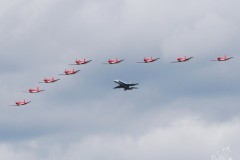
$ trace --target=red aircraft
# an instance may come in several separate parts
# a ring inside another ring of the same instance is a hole
[[[32,101],[27,101],[27,103],[24,99],[24,101],[19,101],[15,102],[15,105],[10,105],[13,106],[20,106],[25,105],[31,102]]]
[[[215,60],[210,60],[213,61],[226,61],[234,57],[227,57],[226,55],[224,56],[220,57],[222,56],[219,57]]]
[[[61,75],[70,75],[75,74],[81,70],[77,70],[71,69],[73,70],[66,70],[65,69],[64,74],[58,74]]]
[[[142,62],[136,62],[139,63],[148,63],[153,62],[161,58],[154,58],[150,57],[152,58],[144,58]]]
[[[189,57],[188,59],[185,55],[185,57],[180,57],[176,59],[178,60],[170,63],[172,63],[185,62],[193,58],[194,57]]]
[[[120,60],[119,61],[117,57],[114,61],[114,59],[110,59],[109,58],[108,63],[103,63],[106,64],[116,64],[121,62],[125,60],[124,59]]]
[[[27,93],[38,93],[43,91],[45,90],[40,90],[40,88],[38,87],[35,89],[30,88]]]
[[[53,83],[61,79],[56,79],[53,77],[51,78],[44,78],[44,82],[38,82],[41,83]]]
[[[93,60],[89,60],[83,59],[84,60],[78,59],[76,59],[75,64],[69,64],[72,65],[79,65],[86,64],[92,61]]]

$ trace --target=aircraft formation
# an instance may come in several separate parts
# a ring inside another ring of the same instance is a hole
[[[140,84],[136,83],[127,83],[120,80],[115,80],[113,81],[119,85],[113,88],[114,89],[123,89],[124,91],[128,90],[137,89],[139,89],[135,86]],[[180,57],[176,59],[177,60],[169,63],[181,63],[186,62],[192,59],[194,57],[189,57],[183,56],[185,57]],[[92,61],[93,60],[80,59],[76,59],[75,63],[68,65],[83,65],[88,63]],[[146,57],[142,60],[144,61],[136,62],[137,63],[152,63],[160,59],[161,58],[156,58],[150,57],[146,58]],[[57,75],[68,75],[68,76],[76,74],[81,70],[70,69],[72,70],[66,70],[62,73]],[[54,83],[60,80],[60,79],[53,77],[49,78],[44,78],[43,81],[37,83]],[[35,93],[39,93],[44,91],[46,91],[39,88],[41,87],[37,87],[35,88],[31,88],[24,92],[32,94]],[[116,59],[110,59],[106,62],[102,64],[118,64],[124,61],[124,59],[120,59],[120,61],[117,57]],[[25,100],[16,101],[14,105],[9,105],[12,106],[23,106],[28,104],[32,102],[31,101],[27,101],[24,99]],[[228,57],[225,55],[226,56],[221,56],[211,60],[209,61],[227,61],[233,58],[234,57]]]

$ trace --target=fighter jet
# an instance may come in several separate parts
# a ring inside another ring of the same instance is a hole
[[[24,99],[24,101],[19,101],[15,102],[15,105],[9,105],[12,106],[20,106],[25,105],[31,102],[32,101],[27,101],[27,103]]]
[[[138,85],[138,83],[126,83],[120,80],[115,80],[113,81],[119,85],[113,88],[115,89],[122,88],[123,88],[125,92],[127,90],[138,89],[138,88],[133,86]]]
[[[69,64],[72,65],[79,65],[86,64],[92,61],[93,60],[89,60],[83,59],[84,60],[78,59],[76,59],[75,64]]]
[[[226,56],[221,56],[219,57],[215,60],[210,60],[213,61],[226,61],[231,59],[232,58],[234,57],[228,57],[225,55]]]
[[[71,69],[73,70],[66,70],[65,69],[64,74],[58,74],[61,75],[70,75],[75,74],[81,70],[77,70]]]
[[[148,63],[153,62],[161,58],[154,58],[150,57],[152,58],[144,58],[142,62],[136,62],[139,63]]]
[[[118,60],[118,58],[114,59],[116,60],[112,59],[110,59],[106,62],[108,63],[102,63],[105,64],[117,64],[123,61],[124,61],[124,59]]]
[[[42,82],[37,82],[40,83],[53,83],[61,79],[56,79],[53,77],[51,78],[44,78],[44,81]]]
[[[35,89],[30,88],[27,92],[28,93],[38,93],[43,91],[45,90],[40,90],[40,88],[38,87]]]
[[[188,61],[194,57],[189,57],[188,59],[185,55],[185,57],[180,57],[176,59],[178,60],[170,63],[175,63],[184,62]]]

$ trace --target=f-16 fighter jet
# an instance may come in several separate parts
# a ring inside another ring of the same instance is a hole
[[[228,57],[225,55],[226,56],[221,56],[219,57],[215,60],[210,60],[213,61],[226,61],[231,59],[232,58],[234,57]]]
[[[27,92],[28,93],[38,93],[43,91],[45,90],[40,90],[40,88],[38,87],[35,89],[30,88]]]
[[[136,62],[139,63],[148,63],[153,62],[161,58],[154,58],[150,57],[152,58],[144,58],[142,62]]]
[[[122,88],[123,88],[125,92],[127,90],[138,89],[138,88],[133,86],[138,85],[138,83],[126,83],[120,80],[115,80],[113,81],[119,85],[113,88],[115,89]]]
[[[172,63],[185,62],[193,58],[194,57],[189,57],[188,59],[185,55],[185,57],[180,57],[176,59],[178,60],[170,63]]]
[[[93,60],[89,60],[83,59],[84,60],[78,59],[76,59],[75,64],[69,64],[72,65],[79,65],[86,64],[92,61]]]
[[[20,106],[25,105],[31,102],[32,101],[27,101],[27,103],[24,99],[24,101],[19,101],[15,102],[15,105],[10,105],[13,106]]]
[[[53,83],[61,79],[56,79],[53,77],[51,78],[44,78],[44,81],[42,82],[37,82],[40,83]]]
[[[81,70],[77,70],[71,69],[73,70],[66,70],[65,69],[64,74],[58,74],[61,75],[70,75],[75,74]]]
[[[112,59],[110,59],[109,58],[108,63],[102,63],[105,64],[117,64],[123,61],[124,61],[124,59],[118,60],[118,58],[114,59],[116,60]]]

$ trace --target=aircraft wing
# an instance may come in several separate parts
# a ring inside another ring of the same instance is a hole
[[[114,87],[113,89],[116,89],[123,88],[123,87],[119,85],[119,86]]]
[[[228,60],[233,58],[234,57],[230,57],[225,60]]]
[[[174,62],[169,62],[172,63],[179,63],[179,61],[172,61]]]
[[[28,104],[32,101],[29,101],[24,104],[24,105]]]
[[[84,63],[88,63],[92,61],[93,60],[89,60]]]
[[[138,87],[131,87],[131,89],[138,89]]]
[[[128,84],[119,80],[120,81],[116,80],[114,82],[120,85],[120,86],[127,87],[128,85]]]
[[[81,70],[76,70],[75,73],[79,72]]]
[[[161,58],[156,58],[151,61],[154,62],[158,60],[159,59]]]
[[[130,83],[125,85],[129,86],[134,86],[139,84],[137,83]]]
[[[120,60],[119,59],[118,63],[124,61],[124,59]]]

